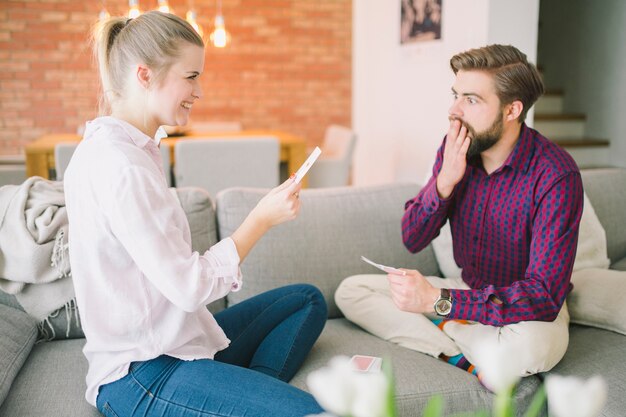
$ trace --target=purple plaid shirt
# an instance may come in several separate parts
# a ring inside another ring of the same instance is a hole
[[[451,226],[455,261],[463,270],[462,277],[471,290],[450,290],[454,303],[448,318],[466,319],[497,326],[531,320],[552,321],[556,318],[571,287],[570,280],[576,252],[579,226],[583,205],[583,188],[579,170],[571,157],[559,147],[523,123],[517,144],[504,165],[488,176],[480,163],[468,164],[464,177],[447,200],[439,198],[436,188],[436,178],[442,166],[444,144],[439,148],[432,177],[416,197],[406,203],[402,222],[403,242],[412,253],[423,250],[436,236],[449,217]],[[494,301],[494,297],[501,300],[501,304]]]

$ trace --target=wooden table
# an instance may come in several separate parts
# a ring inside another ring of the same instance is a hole
[[[272,136],[278,138],[280,145],[280,162],[287,163],[288,174],[294,173],[306,159],[306,141],[302,138],[282,131],[264,130],[245,130],[237,132],[212,132],[208,133],[196,132],[182,136],[164,138],[163,142],[170,145],[172,166],[175,164],[174,144],[177,140],[199,138],[207,139],[230,138],[262,137]],[[38,176],[49,179],[51,175],[51,170],[55,168],[54,153],[55,144],[63,142],[79,142],[82,137],[76,134],[51,134],[45,135],[29,144],[25,148],[26,157],[25,159],[27,176]],[[302,182],[306,187],[306,176]]]

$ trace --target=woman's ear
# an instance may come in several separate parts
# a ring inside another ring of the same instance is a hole
[[[138,64],[136,71],[136,77],[140,85],[145,88],[148,89],[150,85],[151,81],[152,74],[150,69],[146,66],[142,64]]]
[[[517,119],[518,119],[522,112],[524,107],[522,102],[520,100],[516,100],[506,106],[506,111],[505,115],[507,121],[513,121]]]

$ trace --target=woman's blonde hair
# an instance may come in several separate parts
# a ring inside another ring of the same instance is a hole
[[[485,70],[494,76],[496,92],[502,105],[509,104],[517,100],[523,102],[523,110],[519,117],[520,122],[523,122],[529,109],[544,92],[545,88],[540,74],[536,67],[528,61],[526,55],[513,46],[496,44],[470,50],[453,56],[450,61],[451,68],[456,75],[459,70]]]
[[[202,39],[189,23],[173,14],[156,11],[150,11],[133,19],[122,17],[113,17],[97,24],[94,29],[92,38],[94,54],[99,70],[102,87],[102,94],[100,102],[100,109],[101,113],[109,110],[113,101],[123,96],[126,72],[134,63],[143,63],[155,73],[155,82],[159,82],[180,55],[181,45],[185,42],[202,47],[205,47]]]

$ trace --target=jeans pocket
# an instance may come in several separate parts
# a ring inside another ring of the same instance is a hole
[[[118,415],[113,411],[108,402],[105,402],[103,406],[102,410],[100,410],[102,414],[106,417],[118,417]]]

